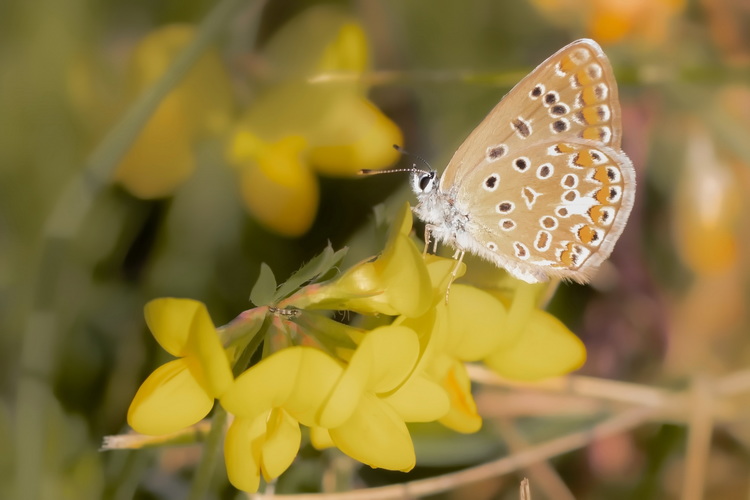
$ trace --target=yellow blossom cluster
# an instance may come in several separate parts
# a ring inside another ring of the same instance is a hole
[[[411,237],[411,215],[408,205],[404,206],[382,255],[357,264],[333,280],[305,285],[272,305],[262,305],[243,313],[231,323],[246,322],[248,332],[265,334],[264,358],[233,378],[232,369],[249,338],[226,338],[214,326],[203,304],[187,299],[159,298],[146,305],[146,321],[159,344],[177,358],[159,368],[142,384],[131,405],[127,418],[133,430],[146,434],[168,434],[197,423],[209,413],[215,400],[233,417],[223,444],[227,471],[231,484],[244,491],[257,491],[262,477],[271,481],[290,467],[302,443],[301,426],[309,428],[311,443],[318,448],[333,446],[368,466],[407,472],[417,464],[408,422],[438,422],[459,432],[476,432],[481,426],[464,362],[480,361],[509,379],[530,380],[563,374],[580,367],[586,357],[583,345],[561,322],[535,306],[533,287],[520,283],[511,300],[503,300],[489,291],[459,283],[451,285],[449,299],[445,300],[455,260],[423,255]],[[325,311],[347,310],[391,319],[369,331],[330,320]]]
[[[367,98],[368,87],[361,78],[369,69],[369,49],[362,25],[336,8],[325,6],[309,9],[293,19],[276,34],[255,57],[259,60],[253,99],[238,116],[233,116],[237,101],[229,72],[216,50],[207,51],[185,78],[161,103],[117,168],[114,178],[135,196],[148,199],[170,196],[191,176],[196,166],[194,150],[199,140],[211,136],[220,136],[225,144],[225,161],[237,172],[239,190],[246,209],[257,221],[270,230],[288,237],[300,236],[309,230],[316,216],[319,200],[318,174],[329,176],[354,176],[362,169],[380,169],[392,165],[400,156],[391,146],[403,142],[399,127]],[[193,40],[196,31],[192,26],[181,24],[162,27],[144,37],[133,52],[128,71],[131,82],[131,98],[137,96],[161,77],[179,52]]]

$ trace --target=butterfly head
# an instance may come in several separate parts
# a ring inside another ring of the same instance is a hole
[[[407,172],[411,173],[411,182],[413,191],[420,197],[436,191],[439,178],[436,171],[431,167],[429,163],[420,156],[409,153],[397,145],[393,145],[394,149],[405,155],[413,156],[425,164],[428,168],[428,170],[417,168],[417,164],[413,164],[411,168],[404,168],[384,170],[377,170],[365,169],[358,172],[362,175],[366,175],[401,172]]]

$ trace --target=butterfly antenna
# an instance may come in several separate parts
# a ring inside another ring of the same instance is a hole
[[[409,152],[399,146],[394,144],[393,148],[400,153],[405,156],[410,156],[416,158],[428,167],[429,171],[434,171],[434,170],[428,161],[427,161],[422,157],[416,154],[412,153]]]
[[[390,173],[403,172],[416,172],[427,173],[435,170],[431,166],[425,159],[418,155],[410,153],[394,143],[393,148],[401,154],[405,156],[410,156],[419,160],[427,166],[429,170],[426,171],[422,169],[417,168],[416,164],[413,164],[411,168],[389,169],[385,170],[363,169],[359,171],[359,175],[369,175]]]

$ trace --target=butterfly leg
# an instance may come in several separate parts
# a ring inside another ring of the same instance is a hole
[[[454,266],[451,272],[450,280],[446,289],[445,301],[447,304],[451,285],[456,278],[463,259],[465,254],[465,250],[456,250],[453,256],[456,261]]]
[[[435,226],[430,224],[425,224],[425,233],[424,237],[425,245],[423,252],[423,256],[426,255],[429,249],[430,242],[432,241],[433,245],[433,254],[435,254],[437,250],[437,239],[432,239],[432,234]]]

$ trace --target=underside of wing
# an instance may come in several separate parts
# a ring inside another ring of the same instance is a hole
[[[518,155],[520,151],[529,149],[530,144],[544,143],[554,140],[583,140],[619,151],[621,139],[621,119],[617,87],[610,63],[597,43],[583,38],[564,47],[541,64],[511,90],[470,135],[453,156],[441,177],[441,189],[446,192],[456,185],[461,190],[464,178],[471,170],[485,161],[491,162]]]
[[[572,279],[579,282],[586,282],[592,273],[610,254],[625,225],[633,205],[635,193],[635,173],[631,162],[623,153],[593,141],[578,140],[543,143],[494,162],[484,161],[464,177],[465,195],[457,197],[457,203],[470,214],[473,235],[486,258],[508,268],[507,260],[522,272]]]

